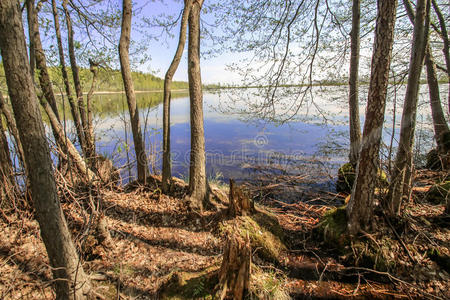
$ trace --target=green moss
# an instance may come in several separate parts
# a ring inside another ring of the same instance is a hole
[[[262,227],[266,230],[270,232],[275,236],[279,238],[282,241],[286,240],[285,239],[284,231],[280,225],[276,216],[272,213],[260,206],[256,206],[256,212],[250,217]]]
[[[346,163],[339,168],[338,173],[338,179],[336,185],[336,190],[337,192],[341,192],[350,193],[356,176],[355,171],[351,163]]]
[[[354,168],[351,163],[346,163],[339,168],[338,173],[338,179],[336,183],[336,192],[350,193],[356,178],[356,173]],[[385,172],[380,169],[379,169],[378,173],[379,179],[380,184],[383,186],[387,186],[388,184],[387,176]]]
[[[435,185],[431,187],[428,193],[427,192],[426,200],[433,203],[438,204],[446,203],[447,200],[450,196],[450,181],[446,181]]]
[[[332,209],[328,211],[324,214],[320,223],[318,227],[319,232],[322,236],[324,241],[331,245],[336,246],[338,245],[341,246],[348,244],[348,238],[346,234],[347,222],[346,206],[341,207]]]
[[[201,272],[175,272],[171,274],[168,281],[160,291],[161,299],[173,299],[171,300],[180,299],[214,299],[214,295],[211,294],[218,283],[218,266],[207,269]]]
[[[222,234],[232,234],[232,232],[235,228],[239,228],[241,236],[250,238],[251,246],[261,258],[278,264],[281,253],[287,249],[283,241],[283,231],[276,218],[271,214],[260,209],[257,209],[256,213],[250,216],[242,216],[226,222],[222,224],[220,230]]]

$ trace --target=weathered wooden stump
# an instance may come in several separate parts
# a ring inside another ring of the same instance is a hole
[[[241,300],[247,295],[249,288],[251,261],[251,251],[250,240],[248,236],[244,238],[239,234],[239,228],[235,228],[235,232],[228,234],[221,267],[219,271],[219,291],[220,299],[230,299]]]
[[[254,211],[254,203],[250,198],[243,190],[243,189],[236,185],[235,181],[232,179],[230,179],[230,189],[229,200],[228,215],[229,217],[244,216],[251,215]]]

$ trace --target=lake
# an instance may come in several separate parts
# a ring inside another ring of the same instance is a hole
[[[270,123],[237,113],[245,104],[238,98],[252,98],[252,93],[245,90],[230,92],[210,93],[204,92],[204,119],[207,166],[207,175],[209,180],[226,181],[230,178],[238,180],[251,180],[259,175],[288,174],[305,176],[308,182],[328,189],[333,187],[332,177],[336,175],[338,166],[347,161],[348,135],[347,87],[315,87],[294,119],[283,124]],[[113,160],[115,166],[120,167],[123,181],[127,182],[135,177],[133,142],[129,123],[125,96],[121,94],[103,94],[95,96],[93,106],[96,113],[94,121],[95,126],[97,151]],[[173,175],[187,180],[189,164],[190,135],[189,114],[189,99],[187,94],[174,93],[171,108],[171,144],[173,167]],[[140,111],[141,123],[151,164],[151,171],[159,173],[161,168],[162,120],[162,93],[137,93],[137,100]],[[433,145],[429,108],[426,86],[422,86],[419,110],[416,141],[421,153],[416,155],[418,160]],[[386,115],[383,139],[385,145],[382,160],[386,160],[392,132],[394,94],[390,94]],[[398,128],[401,117],[401,105],[397,104],[396,129],[394,136],[394,148],[398,135]],[[366,92],[362,86],[360,113],[364,115],[364,100]],[[403,102],[404,86],[397,93],[397,102]],[[69,119],[66,125],[74,140],[75,134]],[[69,115],[67,104],[65,108],[67,119]],[[447,85],[442,85],[444,96]]]

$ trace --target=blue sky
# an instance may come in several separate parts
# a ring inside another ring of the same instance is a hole
[[[148,53],[152,59],[137,68],[144,72],[151,72],[163,79],[165,73],[171,62],[177,46],[178,39],[179,23],[177,25],[171,33],[175,36],[171,37],[164,35],[159,41],[149,40]],[[239,59],[240,55],[225,53],[219,56],[203,58],[201,60],[202,81],[207,84],[212,83],[240,83],[238,75],[226,70],[226,65]],[[143,7],[139,14],[135,19],[137,23],[140,17],[145,16],[149,18],[162,14],[177,15],[181,12],[183,1],[177,1],[171,0],[167,1],[155,0],[157,1],[140,0],[134,2],[134,8]],[[182,59],[173,80],[181,80],[188,81],[187,68],[187,41]],[[132,28],[132,39],[142,39],[141,34]],[[205,19],[210,23],[212,17],[209,16]],[[205,47],[204,41],[200,47]]]

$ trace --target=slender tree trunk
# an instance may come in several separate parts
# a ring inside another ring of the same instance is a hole
[[[9,148],[6,136],[4,131],[3,122],[0,114],[0,208],[9,207],[13,207],[15,184],[13,169]]]
[[[87,117],[80,78],[79,77],[79,71],[76,60],[74,44],[74,35],[71,16],[67,6],[69,0],[63,0],[63,9],[65,13],[66,18],[66,22],[68,34],[68,43],[69,57],[73,78],[78,104],[78,107],[85,140],[85,147],[84,151],[86,158],[94,157],[95,153],[88,152],[90,149],[94,149],[90,143],[92,139],[89,134]]]
[[[90,89],[87,95],[87,99],[86,103],[87,107],[87,129],[89,133],[89,136],[91,139],[88,144],[91,148],[89,152],[94,154],[96,153],[95,144],[95,138],[93,126],[93,119],[92,104],[93,96],[95,89],[97,81],[98,71],[98,64],[90,60],[90,71],[92,74],[92,80]],[[90,158],[89,162],[91,166],[95,166],[97,162],[97,158],[95,156]]]
[[[29,47],[29,58],[31,74],[33,81],[34,81],[35,59],[35,53],[33,37],[33,17],[32,17],[35,13],[34,0],[26,0],[27,18],[28,27]]]
[[[358,159],[361,142],[361,135],[359,111],[359,81],[358,76],[360,44],[360,0],[353,0],[352,13],[351,49],[350,67],[349,86],[349,103],[350,135],[350,152],[349,159],[351,164],[356,167]]]
[[[430,46],[428,39],[427,42],[425,56],[425,62],[427,70],[427,80],[429,88],[429,93],[431,109],[433,121],[433,125],[435,133],[435,139],[439,149],[446,149],[441,138],[445,134],[443,133],[449,132],[449,127],[445,117],[441,102],[439,86],[437,75],[436,65],[432,54],[432,50]],[[414,10],[409,0],[403,0],[408,16],[412,24],[414,24],[415,14]]]
[[[391,215],[399,215],[403,196],[409,196],[402,193],[406,190],[404,186],[410,180],[405,176],[412,161],[412,149],[414,137],[416,121],[418,97],[418,93],[420,86],[420,76],[423,65],[428,33],[428,19],[427,15],[430,5],[429,0],[419,0],[417,4],[417,12],[415,17],[414,26],[413,40],[407,86],[401,124],[399,143],[390,184],[386,207]]]
[[[190,115],[191,137],[190,167],[189,178],[189,187],[190,205],[195,209],[203,210],[203,204],[207,199],[208,194],[207,191],[206,168],[205,147],[203,115],[203,100],[201,76],[200,65],[200,14],[203,0],[196,0],[193,4],[189,16],[189,28],[188,51],[188,73],[190,100]]]
[[[427,47],[426,55],[425,60],[427,71],[427,78],[429,89],[430,101],[433,123],[435,134],[435,138],[439,149],[445,148],[442,144],[441,138],[445,132],[449,132],[449,127],[441,104],[439,86],[436,68],[430,47]]]
[[[450,115],[450,52],[450,46],[449,37],[447,29],[447,26],[445,22],[445,19],[436,1],[437,0],[432,0],[433,9],[438,17],[439,23],[441,30],[441,34],[444,46],[443,48],[443,52],[446,65],[447,75],[447,77],[449,81],[448,86],[449,84],[448,95],[448,112]]]
[[[139,114],[136,99],[131,73],[129,58],[129,50],[131,29],[132,9],[132,5],[131,0],[123,0],[123,9],[121,34],[119,46],[119,52],[122,76],[126,94],[129,111],[132,130],[134,144],[137,164],[138,181],[145,184],[148,171],[148,161],[145,150],[145,143],[142,135],[139,118]]]
[[[38,75],[39,81],[42,91],[44,95],[54,112],[58,120],[60,120],[56,100],[53,89],[50,77],[48,71],[46,59],[44,51],[42,46],[40,34],[39,30],[38,17],[38,9],[33,9],[27,12],[30,16],[31,23],[32,29],[33,43],[35,51],[34,55],[35,55],[36,66],[39,71]],[[27,6],[34,6],[34,1],[26,0],[31,3]]]
[[[94,172],[91,171],[88,166],[80,155],[78,151],[69,139],[65,135],[64,131],[60,123],[57,119],[53,111],[45,100],[42,97],[40,101],[42,106],[46,112],[48,117],[58,146],[63,152],[62,154],[68,155],[68,159],[70,159],[74,164],[79,172],[89,181],[98,179]]]
[[[368,227],[373,212],[374,194],[377,184],[379,165],[379,152],[384,118],[389,71],[391,58],[396,15],[397,1],[380,0],[378,3],[378,9],[375,33],[375,40],[371,66],[371,75],[365,121],[364,126],[361,150],[356,172],[356,181],[352,190],[351,198],[347,207],[348,223],[348,232],[353,235]]]
[[[165,75],[163,102],[163,150],[162,173],[162,186],[163,192],[167,192],[170,185],[171,177],[171,168],[170,145],[170,108],[171,92],[170,88],[173,77],[178,67],[183,53],[186,40],[186,36],[188,19],[192,4],[192,0],[185,0],[185,5],[182,16],[180,27],[179,41],[175,55]]]
[[[57,299],[68,299],[73,296],[78,299],[85,299],[91,286],[88,278],[80,264],[79,259],[59,203],[52,166],[52,162],[43,124],[30,72],[19,1],[9,0],[3,0],[0,5],[0,48],[3,60],[8,88],[21,140],[24,146],[26,164],[29,172],[33,202],[35,206],[37,219],[40,225],[41,235],[47,250],[55,279]],[[69,291],[73,285],[75,289],[73,294]]]
[[[10,111],[6,105],[6,103],[1,92],[0,93],[0,112],[1,114],[2,112],[5,117],[8,129],[13,136],[15,140],[17,148],[18,154],[19,159],[26,173],[26,171],[24,153],[22,143],[21,143],[15,120],[12,115]]]
[[[81,123],[79,109],[77,103],[74,101],[66,67],[60,29],[59,16],[57,9],[56,0],[52,0],[52,10],[54,19],[55,31],[57,40],[59,57],[61,70],[66,93],[70,106],[71,112],[76,130],[79,143],[80,143],[81,149],[86,149],[86,145],[82,125]]]

